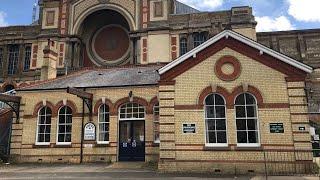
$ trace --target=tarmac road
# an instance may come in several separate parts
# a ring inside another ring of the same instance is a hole
[[[60,165],[44,164],[26,164],[24,165],[8,165],[6,166],[0,165],[0,180],[4,179],[8,180],[43,179],[45,180],[54,179],[89,180],[102,180],[119,179],[123,180],[130,179],[137,179],[141,180],[154,179],[179,180],[186,180],[209,179],[234,179],[245,180],[249,179],[256,180],[263,180],[267,178],[260,176],[249,177],[219,176],[214,176],[211,174],[169,174],[159,173],[153,170],[139,167],[135,169],[135,165],[128,168],[125,168],[120,165],[91,164],[75,165],[64,164]],[[313,176],[303,177],[285,176],[280,177],[269,177],[268,180],[280,180],[284,179],[297,180],[320,180],[320,177]]]

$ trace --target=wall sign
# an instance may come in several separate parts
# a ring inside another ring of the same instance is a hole
[[[92,123],[87,123],[84,128],[84,140],[89,141],[94,141],[96,136],[95,125]]]
[[[183,124],[183,133],[187,134],[192,133],[196,133],[196,125],[194,124]]]
[[[284,133],[284,128],[283,123],[270,123],[270,133]]]
[[[305,131],[307,129],[303,126],[300,126],[299,129],[299,131]]]

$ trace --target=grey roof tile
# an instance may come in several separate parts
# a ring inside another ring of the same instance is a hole
[[[88,87],[110,87],[133,86],[151,85],[155,85],[159,82],[160,77],[157,70],[162,66],[136,66],[138,67],[122,68],[98,69],[91,70],[87,70],[59,78],[45,82],[41,83],[41,82],[34,85],[29,86],[18,89],[18,91],[31,90],[40,90],[57,89],[61,89],[69,87],[75,87],[79,88]]]

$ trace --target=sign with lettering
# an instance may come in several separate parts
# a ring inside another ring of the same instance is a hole
[[[299,129],[299,131],[305,131],[307,129],[303,126],[300,126]]]
[[[183,124],[183,133],[187,134],[192,133],[196,133],[196,125],[194,124]]]
[[[96,134],[95,125],[92,123],[87,123],[84,128],[84,140],[89,141],[94,141],[96,136]]]
[[[284,128],[283,123],[270,123],[270,133],[284,133]]]

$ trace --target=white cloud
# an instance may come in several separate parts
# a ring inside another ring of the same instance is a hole
[[[201,10],[213,10],[223,5],[223,1],[225,0],[178,0],[181,2],[198,9]]]
[[[288,14],[292,16],[297,20],[299,21],[312,22],[320,22],[320,11],[319,13],[320,1],[318,0],[287,0],[289,4]]]
[[[6,15],[7,14],[1,11],[0,12],[0,27],[7,26],[8,26],[8,23],[5,21]]]
[[[258,23],[256,29],[258,32],[267,31],[275,31],[290,30],[294,29],[294,26],[293,26],[288,18],[284,16],[280,16],[276,18],[268,17],[269,16],[265,16],[261,17],[257,17],[255,18]]]

